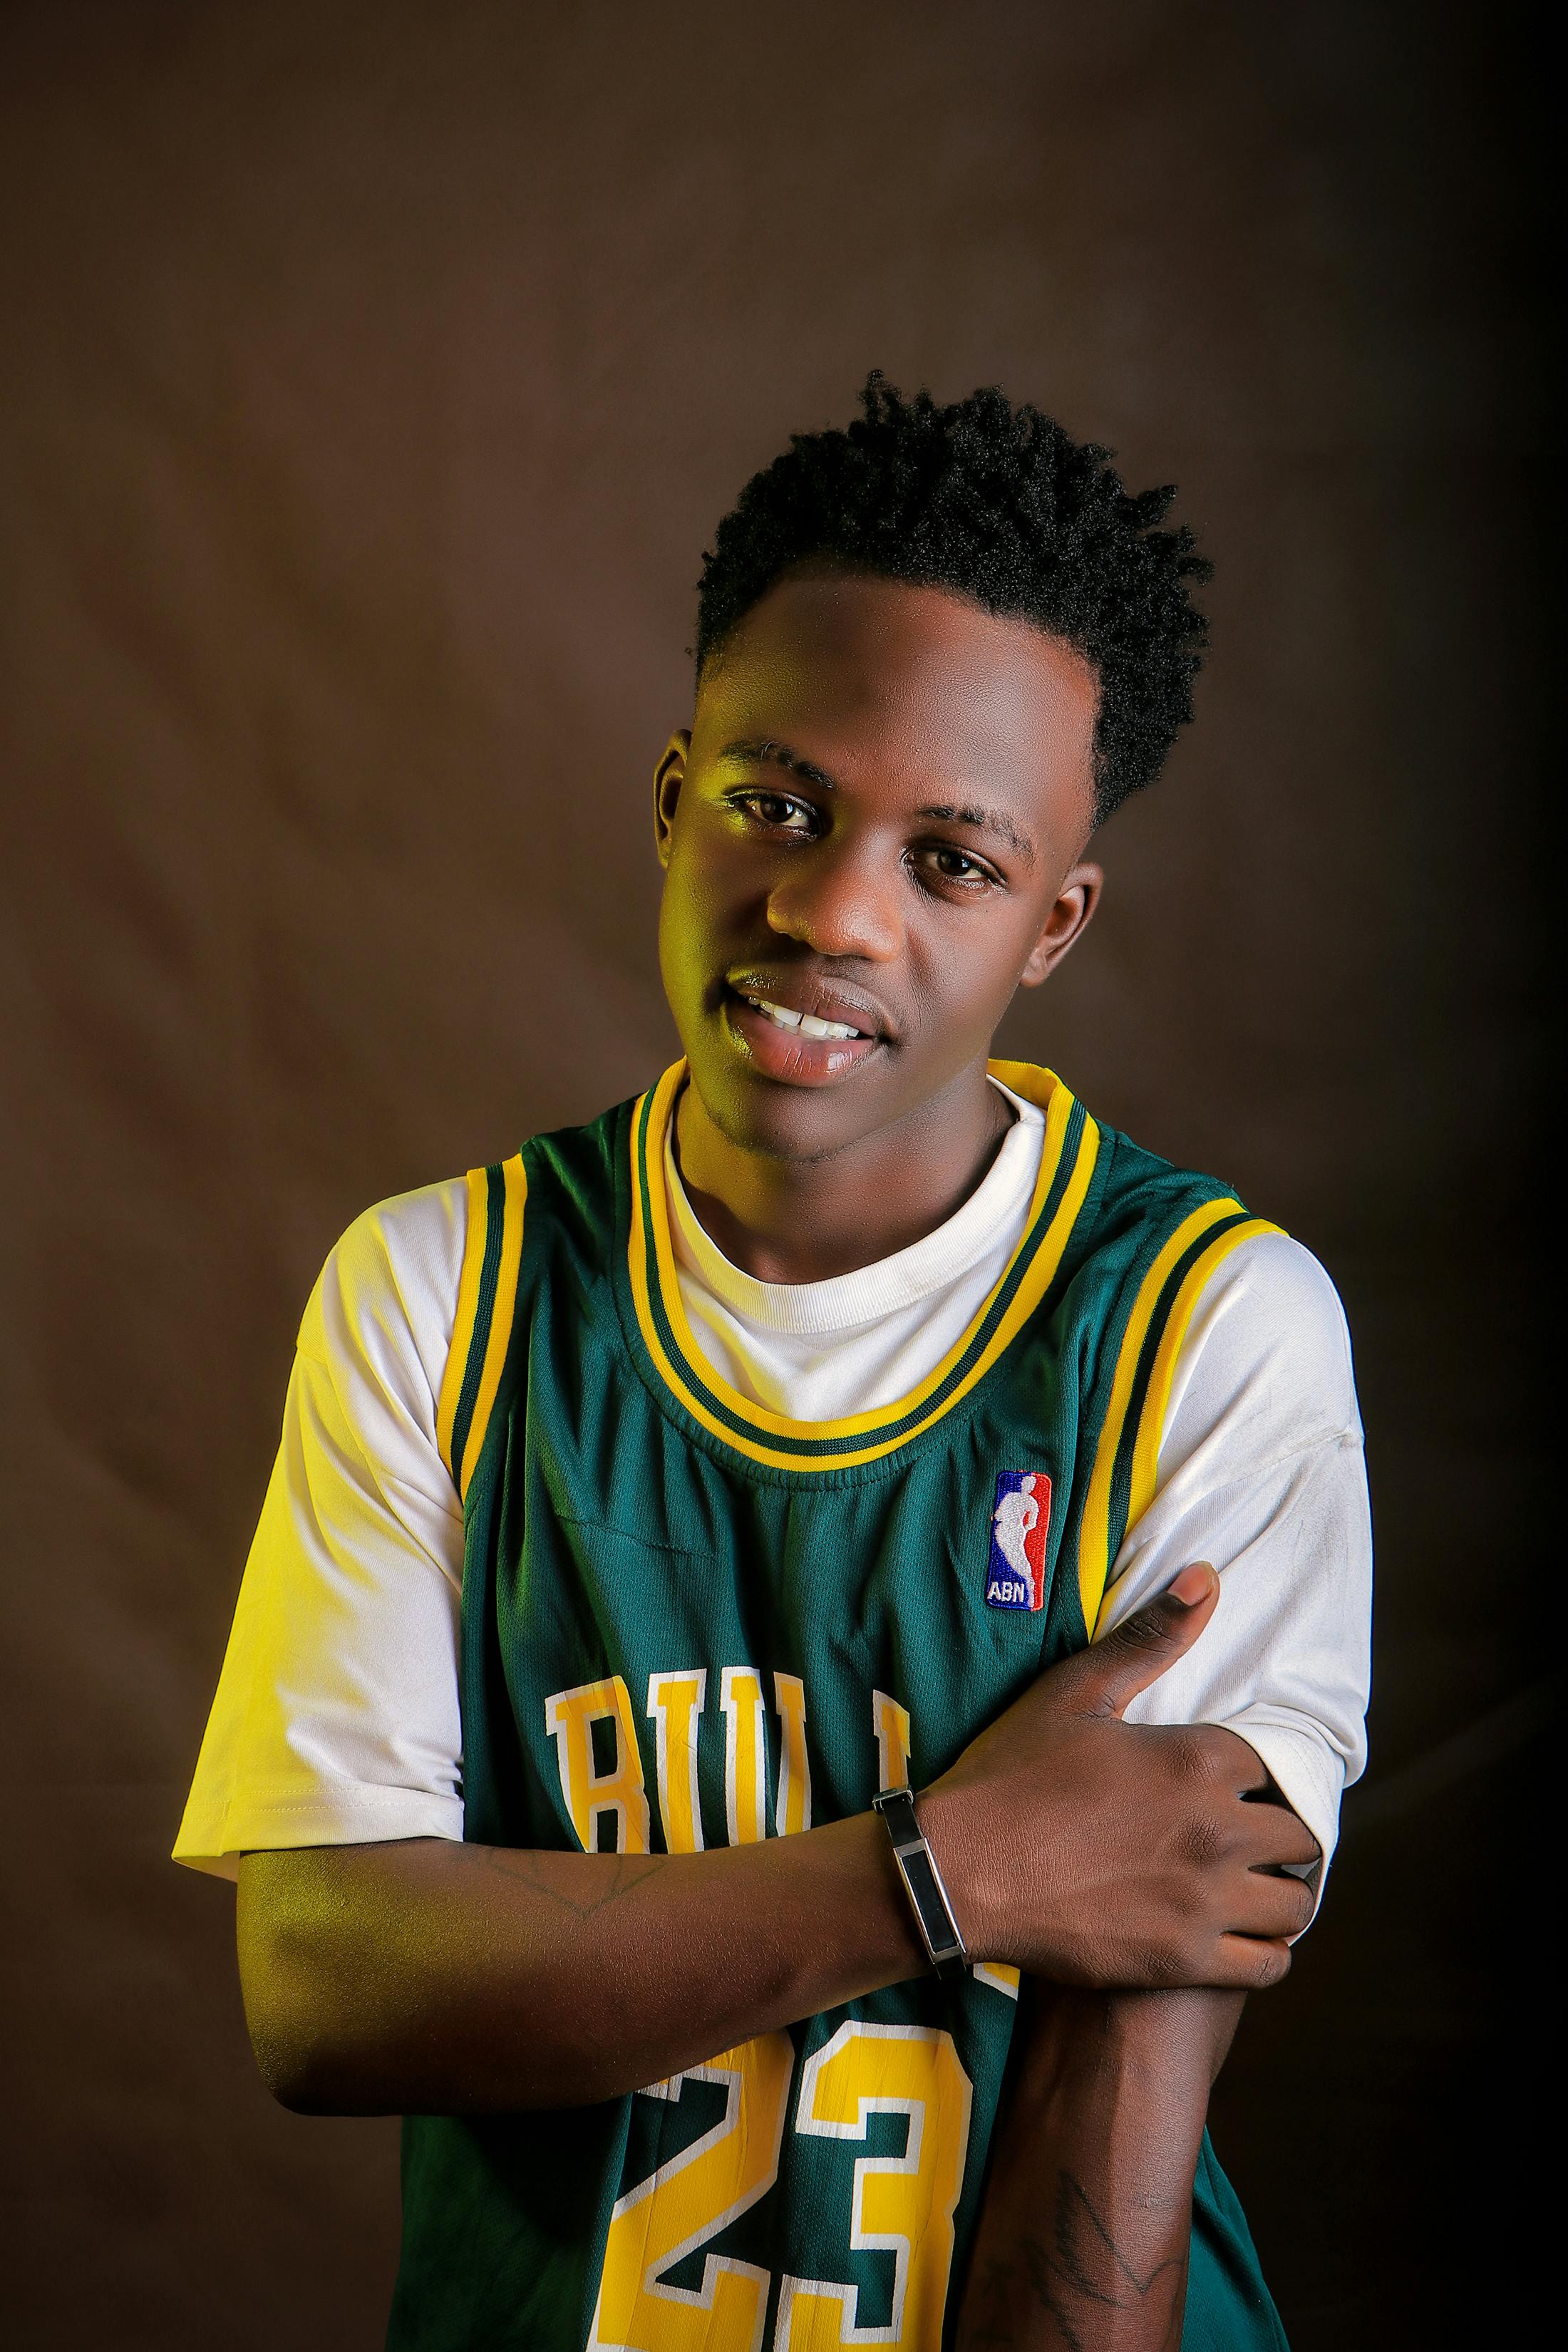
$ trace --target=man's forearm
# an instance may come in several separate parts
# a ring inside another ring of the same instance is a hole
[[[662,2079],[747,2040],[924,1971],[926,1964],[882,1824],[869,1812],[817,1830],[691,1854],[638,1856],[505,1849],[437,1840],[248,1853],[240,1862],[239,1946],[247,2017],[262,2074],[285,2104],[322,2112],[486,2112],[590,2104]],[[1289,1812],[1252,1801],[1264,1770],[1247,1744],[1216,1727],[1128,1727],[1119,1709],[1195,1638],[1216,1599],[1217,1580],[1205,1570],[1209,1589],[1195,1600],[1173,1589],[1084,1653],[1050,1667],[917,1800],[971,1951],[1067,1984],[1266,1985],[1289,1966],[1284,1938],[1305,1924],[1311,1899],[1295,1878],[1271,1874],[1316,1854],[1311,1835]]]
[[[1215,1991],[1098,1993],[1026,1982],[1009,2097],[999,2122],[958,2336],[961,2352],[1173,2352],[1181,2340],[1194,2179],[1211,2086],[1230,2043],[1245,1995]]]
[[[245,1855],[240,1867],[239,1950],[247,2011],[263,2074],[285,2104],[313,2112],[487,2112],[589,2104],[656,2081],[755,2035],[922,1971],[925,1966],[880,1822],[868,1815],[794,1837],[676,1858],[526,1852],[430,1841]]]

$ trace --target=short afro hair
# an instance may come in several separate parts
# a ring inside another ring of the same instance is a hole
[[[1192,688],[1206,639],[1206,621],[1188,593],[1212,572],[1187,527],[1162,528],[1175,492],[1170,486],[1129,495],[1102,446],[1075,442],[1055,420],[989,386],[942,407],[923,390],[908,402],[874,370],[860,394],[865,414],[846,429],[793,436],[788,450],[748,481],[702,562],[695,653],[698,677],[747,614],[790,569],[814,562],[961,593],[995,614],[1020,617],[1076,647],[1096,671],[1100,690],[1095,744],[1096,821],[1154,778],[1181,726],[1193,718]]]

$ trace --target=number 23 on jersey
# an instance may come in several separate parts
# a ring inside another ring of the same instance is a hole
[[[939,2029],[850,2021],[803,2065],[792,2126],[799,2134],[866,2144],[871,2114],[904,2118],[902,2151],[857,2158],[844,2223],[846,2247],[891,2257],[891,2317],[862,2327],[855,2285],[788,2274],[782,2278],[772,2352],[834,2352],[834,2348],[875,2343],[895,2352],[936,2352],[942,2334],[970,2122],[970,2085],[950,2035]],[[760,2352],[771,2280],[756,2264],[709,2252],[698,2286],[674,2287],[664,2275],[707,2246],[770,2190],[779,2170],[795,2053],[788,2035],[773,2032],[643,2093],[676,2102],[691,2079],[715,2084],[725,2091],[725,2111],[711,2129],[616,2201],[610,2226],[588,2352]]]

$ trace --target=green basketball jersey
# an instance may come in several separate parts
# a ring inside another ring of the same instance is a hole
[[[1221,1256],[1260,1226],[1219,1183],[1173,1169],[1095,1121],[1049,1072],[999,1063],[995,1074],[1045,1112],[1043,1160],[1023,1239],[972,1327],[918,1389],[891,1406],[832,1423],[796,1423],[746,1401],[709,1367],[684,1318],[670,1238],[663,1147],[685,1069],[586,1127],[543,1137],[469,1179],[469,1235],[438,1431],[466,1511],[461,1675],[466,1837],[517,1847],[678,1853],[793,1832],[865,1811],[879,1788],[931,1780],[1047,1664],[1089,1640],[1121,1537],[1150,1499],[1174,1359],[1198,1293]],[[818,2352],[858,2343],[931,2352],[952,2338],[1016,2015],[1017,1972],[983,1964],[955,1988],[928,1974],[727,2051],[672,2079],[591,2108],[510,2117],[412,2117],[405,2127],[405,2242],[388,2343],[402,2352]],[[1272,2352],[1284,2342],[1238,2207],[1206,2144],[1196,2180],[1187,2352]]]

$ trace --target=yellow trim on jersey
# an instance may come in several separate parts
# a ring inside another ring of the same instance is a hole
[[[1093,1633],[1110,1571],[1110,1511],[1114,1474],[1141,1355],[1163,1291],[1180,1259],[1212,1224],[1240,1213],[1240,1202],[1224,1196],[1199,1206],[1175,1229],[1160,1251],[1142,1282],[1122,1336],[1106,1414],[1101,1428],[1080,1528],[1079,1549],[1079,1597],[1084,1627]]]
[[[466,1178],[467,1203],[467,1230],[453,1331],[438,1400],[437,1431],[439,1454],[456,1485],[458,1481],[451,1453],[454,1426],[477,1318],[488,1221],[488,1171],[481,1168],[469,1171]]]
[[[1159,1342],[1136,1436],[1132,1462],[1128,1528],[1132,1528],[1147,1509],[1155,1491],[1158,1459],[1176,1361],[1201,1293],[1224,1259],[1243,1242],[1266,1234],[1280,1234],[1283,1229],[1263,1219],[1250,1219],[1222,1233],[1199,1256],[1183,1279]]]
[[[465,1445],[458,1487],[464,1496],[480,1452],[504,1368],[515,1315],[517,1300],[527,1181],[520,1153],[506,1160],[501,1169],[504,1188],[500,1254],[482,1370]]]
[[[1087,1113],[1068,1183],[1028,1269],[991,1338],[953,1389],[923,1419],[879,1438],[892,1424],[901,1424],[952,1376],[1026,1244],[1058,1170],[1075,1097],[1052,1073],[1006,1062],[993,1066],[1007,1084],[1046,1111],[1041,1167],[1023,1234],[1001,1276],[963,1334],[918,1388],[885,1409],[839,1420],[806,1423],[775,1414],[742,1395],[707,1365],[688,1323],[677,1278],[664,1171],[665,1140],[675,1101],[687,1071],[683,1061],[666,1072],[654,1089],[647,1120],[644,1166],[652,1217],[652,1241],[662,1305],[679,1353],[713,1396],[759,1433],[754,1439],[712,1415],[663,1347],[650,1307],[638,1169],[632,1167],[629,1263],[632,1294],[642,1337],[659,1376],[689,1413],[723,1443],[762,1465],[793,1470],[832,1471],[877,1461],[921,1434],[973,1390],[1019,1332],[1054,1279],[1087,1194],[1099,1150],[1099,1129]],[[843,1439],[844,1451],[804,1456],[766,1444],[769,1433],[812,1440]],[[635,1114],[631,1129],[635,1152],[638,1121]]]

